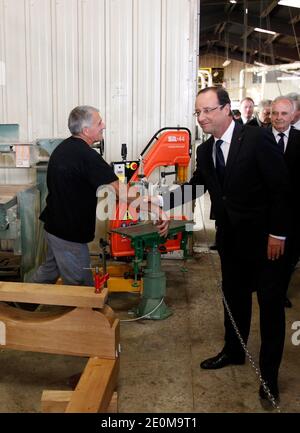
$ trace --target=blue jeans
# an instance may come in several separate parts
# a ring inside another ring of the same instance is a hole
[[[54,284],[60,276],[62,279],[64,284],[69,285],[77,285],[92,286],[94,285],[92,273],[90,269],[85,269],[91,267],[90,262],[90,257],[87,244],[72,242],[61,239],[45,231],[45,237],[48,247],[46,260],[37,270],[32,277],[31,282],[38,283]]]

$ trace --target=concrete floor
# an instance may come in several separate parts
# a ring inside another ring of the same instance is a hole
[[[199,368],[200,361],[217,353],[223,347],[223,310],[220,294],[216,282],[219,276],[219,261],[216,253],[210,253],[202,247],[201,232],[198,238],[199,253],[187,262],[188,273],[181,272],[181,262],[164,260],[163,266],[167,273],[167,301],[174,314],[166,320],[158,321],[145,320],[129,322],[121,322],[121,364],[118,389],[119,403],[119,412],[153,412],[157,413],[176,412],[194,413],[215,412],[265,412],[258,399],[259,383],[254,371],[248,362],[243,366],[228,367],[215,371],[204,371]],[[65,356],[30,353],[8,350],[0,350],[0,412],[39,412],[41,394],[44,389],[70,389],[67,378],[83,369],[87,359]],[[300,398],[299,394],[300,382],[299,372],[300,346],[294,346],[291,341],[292,333],[292,322],[300,320],[300,269],[296,269],[289,293],[294,308],[286,310],[287,316],[286,342],[279,383],[281,394],[281,412],[300,412]],[[109,303],[122,320],[132,318],[127,312],[138,303],[137,295],[127,294],[112,294],[109,299]],[[248,346],[256,361],[258,359],[259,343],[259,331],[257,302],[254,295],[254,304],[251,334]],[[213,240],[213,232],[209,231],[209,238]]]

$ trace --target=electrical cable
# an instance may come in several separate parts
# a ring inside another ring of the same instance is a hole
[[[158,305],[150,312],[142,316],[132,319],[120,319],[120,322],[132,322],[140,320],[144,318],[149,318],[149,316],[155,312],[162,304],[164,300],[164,296],[160,301]]]

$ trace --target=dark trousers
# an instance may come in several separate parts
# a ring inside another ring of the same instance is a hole
[[[298,230],[294,230],[291,236],[287,239],[286,246],[286,259],[287,265],[284,272],[284,279],[283,283],[285,286],[287,291],[289,286],[291,278],[300,256],[300,235]]]
[[[237,326],[245,343],[247,343],[250,329],[252,308],[252,293],[256,290],[260,311],[260,323],[261,345],[259,363],[263,378],[271,384],[277,384],[278,373],[283,351],[285,335],[285,311],[284,304],[286,292],[286,288],[283,282],[286,265],[285,257],[275,261],[267,260],[267,236],[258,236],[255,230],[251,234],[251,228],[246,232],[228,230],[218,231],[217,236],[217,243],[221,260],[222,278],[222,286],[225,297]],[[225,341],[224,351],[236,360],[243,360],[245,356],[244,352],[225,308],[224,309]]]

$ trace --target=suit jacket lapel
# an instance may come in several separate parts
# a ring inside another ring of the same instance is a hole
[[[224,188],[228,182],[228,178],[236,157],[240,148],[241,143],[243,134],[244,132],[244,127],[238,123],[237,122],[233,132],[233,133],[226,165],[224,184]]]
[[[207,144],[206,163],[207,168],[210,175],[214,183],[216,188],[218,189],[219,193],[221,193],[221,186],[218,179],[214,162],[213,157],[213,152],[214,138],[212,135],[208,140]]]
[[[206,165],[207,163],[208,170],[213,179],[215,183],[219,184],[218,178],[216,172],[215,165],[213,159],[213,152],[214,138],[212,135],[208,140],[207,147],[206,160],[207,158]]]

